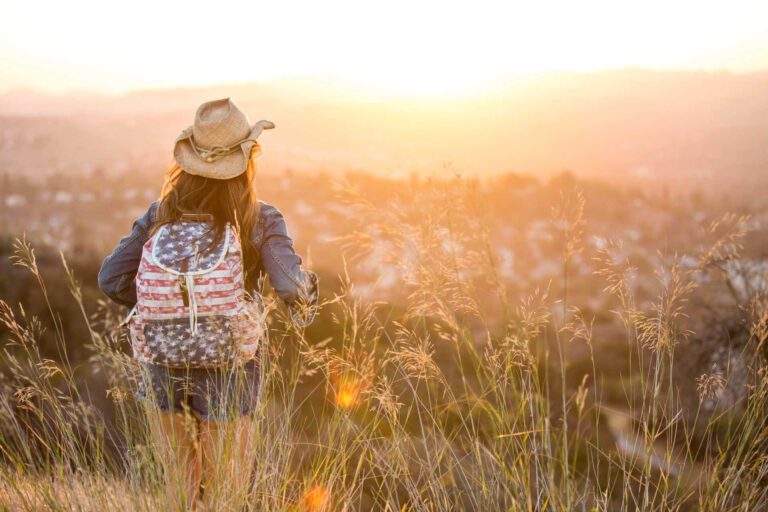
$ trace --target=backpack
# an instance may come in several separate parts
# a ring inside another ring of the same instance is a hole
[[[163,225],[144,245],[136,277],[137,303],[129,318],[129,329],[134,357],[138,361],[173,367],[207,368],[237,365],[254,357],[260,340],[266,337],[265,313],[258,300],[247,300],[244,286],[243,267],[238,233],[230,224],[226,225],[224,235],[217,243],[215,226],[210,216],[183,215],[180,221]]]

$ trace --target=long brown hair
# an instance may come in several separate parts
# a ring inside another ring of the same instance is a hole
[[[252,289],[258,277],[255,273],[261,256],[252,238],[253,228],[257,222],[260,208],[255,183],[256,166],[255,157],[262,152],[258,143],[254,143],[245,172],[235,177],[223,180],[208,178],[187,173],[174,161],[166,173],[157,214],[157,222],[152,234],[163,225],[179,221],[184,213],[199,214],[212,214],[216,231],[214,238],[214,246],[224,237],[225,225],[229,223],[239,231],[242,252],[244,276],[248,290]]]

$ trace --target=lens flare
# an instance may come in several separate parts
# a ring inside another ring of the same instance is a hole
[[[335,359],[329,363],[327,387],[328,399],[338,407],[345,409],[350,409],[365,401],[375,378],[375,362],[369,353],[353,350],[348,350],[340,357]]]
[[[358,401],[358,397],[360,393],[360,387],[353,382],[345,382],[340,385],[336,395],[336,403],[341,407],[346,408],[350,408]]]
[[[304,512],[320,512],[329,510],[331,500],[329,491],[323,486],[319,484],[314,484],[306,491],[303,502],[303,508]]]

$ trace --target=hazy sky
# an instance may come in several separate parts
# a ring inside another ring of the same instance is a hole
[[[67,1],[0,0],[0,91],[18,87],[57,92],[78,89],[114,92],[142,88],[264,80],[287,74],[329,73],[398,94],[445,94],[467,90],[510,73],[549,70],[591,70],[626,67],[706,69],[742,72],[768,69],[768,0],[719,1],[695,0],[593,1],[589,0],[493,2],[475,0],[463,2],[405,0],[371,1],[207,1]]]

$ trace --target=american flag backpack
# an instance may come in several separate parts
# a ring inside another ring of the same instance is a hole
[[[134,358],[140,361],[174,367],[207,368],[237,365],[254,357],[260,340],[265,337],[265,314],[256,301],[247,300],[244,285],[242,258],[238,233],[230,224],[226,225],[224,236],[216,241],[216,230],[211,217],[184,215],[180,221],[161,226],[144,245],[136,279],[137,303],[128,319]]]

